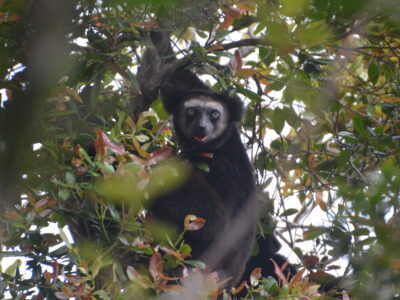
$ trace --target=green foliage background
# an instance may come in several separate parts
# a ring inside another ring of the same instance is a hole
[[[0,299],[149,299],[168,292],[177,293],[181,288],[163,274],[179,266],[202,265],[189,259],[190,249],[178,232],[174,240],[166,240],[160,228],[145,228],[141,214],[143,201],[184,179],[185,169],[179,162],[159,164],[175,145],[159,100],[147,97],[137,73],[145,48],[153,48],[148,33],[157,27],[171,34],[174,51],[198,73],[211,75],[210,83],[216,91],[232,87],[246,100],[247,110],[241,129],[255,167],[260,195],[266,203],[274,202],[274,210],[262,214],[264,232],[271,231],[268,220],[273,219],[279,226],[278,231],[297,255],[303,278],[279,287],[274,280],[254,277],[246,299],[328,299],[307,284],[308,280],[326,284],[340,280],[325,273],[335,268],[335,260],[344,257],[349,261],[344,276],[350,298],[358,299],[398,299],[400,294],[399,165],[400,113],[400,9],[395,0],[295,0],[199,1],[88,0],[58,1],[0,0],[0,88],[2,100],[0,111],[0,195],[1,199],[0,258],[11,258],[13,263],[1,271]],[[75,241],[71,245],[65,233],[43,233],[51,221],[61,228],[67,225]],[[307,219],[316,209],[326,214],[326,223]],[[215,297],[218,288],[212,279],[203,292]],[[97,140],[96,158],[89,156],[86,144]],[[313,251],[302,249],[303,240],[313,241]]]

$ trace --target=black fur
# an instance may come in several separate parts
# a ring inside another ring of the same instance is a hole
[[[244,273],[240,282],[245,281],[245,280],[249,282],[251,272],[256,268],[261,268],[261,273],[264,278],[271,276],[279,280],[275,272],[275,268],[273,263],[272,263],[271,259],[275,261],[280,268],[288,261],[283,256],[277,253],[281,246],[277,238],[273,235],[265,235],[265,237],[259,236],[256,242],[258,246],[258,253],[250,258],[246,266],[246,269]],[[287,278],[297,273],[296,268],[289,263],[283,271],[283,272]]]
[[[254,242],[256,229],[255,186],[252,167],[240,138],[236,123],[241,117],[243,109],[240,99],[224,94],[215,93],[210,90],[201,89],[195,90],[185,90],[168,84],[162,91],[162,97],[165,108],[173,117],[174,129],[178,140],[183,150],[182,155],[192,164],[192,171],[184,186],[171,193],[158,198],[153,201],[150,211],[156,219],[168,222],[176,226],[179,230],[183,230],[183,222],[186,215],[193,214],[206,220],[205,226],[197,231],[187,232],[184,237],[185,241],[192,247],[192,258],[202,260],[214,270],[220,271],[221,277],[234,277],[229,281],[228,286],[234,286],[242,276]],[[195,143],[183,134],[184,128],[180,128],[178,120],[183,117],[180,109],[185,101],[200,96],[205,96],[221,103],[226,109],[229,116],[228,126],[220,136],[210,142],[200,143]],[[208,165],[209,171],[204,171],[195,167],[200,163]],[[213,158],[201,156],[205,152],[212,154]]]
[[[230,287],[249,279],[251,273],[256,267],[261,267],[263,277],[272,276],[277,278],[271,258],[280,266],[287,262],[285,258],[277,253],[281,246],[274,235],[268,235],[258,239],[259,253],[255,256],[251,256],[251,251],[255,242],[257,215],[256,191],[253,170],[239,135],[236,123],[240,121],[243,113],[243,106],[240,99],[227,93],[217,93],[212,91],[196,76],[191,71],[181,68],[167,75],[161,91],[162,98],[165,109],[172,115],[175,135],[182,150],[182,156],[190,161],[192,168],[192,172],[184,185],[177,190],[154,200],[149,210],[155,218],[170,223],[182,231],[185,215],[192,214],[206,219],[206,225],[200,230],[186,233],[184,239],[192,248],[192,258],[202,260],[214,270],[220,271],[220,275],[233,278],[225,287]],[[182,116],[182,105],[186,101],[200,96],[210,98],[221,103],[226,109],[229,115],[229,121],[226,130],[216,139],[206,143],[196,143],[184,134],[187,128],[181,128],[178,121]],[[297,270],[289,264],[284,273],[293,275]],[[209,166],[209,172],[203,171],[195,167],[200,163]],[[212,158],[201,155],[203,153],[213,154]]]

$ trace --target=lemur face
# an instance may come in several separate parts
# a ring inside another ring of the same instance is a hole
[[[186,139],[198,144],[204,144],[210,142],[220,136],[224,132],[228,125],[229,119],[228,112],[225,106],[220,102],[205,96],[198,96],[198,97],[187,100],[181,106],[177,122],[181,132],[185,135]]]

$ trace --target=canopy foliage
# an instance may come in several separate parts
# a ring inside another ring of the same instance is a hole
[[[394,0],[226,0],[215,1],[163,0],[54,1],[0,0],[0,86],[2,105],[0,109],[0,196],[2,201],[0,239],[2,264],[0,286],[0,299],[149,299],[182,290],[166,273],[179,266],[201,266],[201,262],[190,261],[190,247],[178,236],[168,241],[160,228],[146,228],[142,221],[142,202],[186,176],[177,164],[158,164],[169,156],[174,145],[166,114],[156,96],[163,65],[147,70],[138,68],[144,61],[144,50],[153,48],[149,35],[152,30],[160,30],[170,36],[178,62],[190,62],[190,68],[205,79],[214,90],[234,89],[245,101],[247,109],[241,130],[255,168],[260,197],[268,204],[261,217],[263,233],[270,233],[272,219],[283,242],[294,251],[303,278],[278,286],[275,280],[258,278],[256,271],[246,299],[293,299],[326,299],[307,281],[323,283],[339,280],[330,274],[339,258],[348,263],[338,274],[352,278],[346,287],[352,299],[398,299],[400,291],[400,236],[399,231],[400,149],[400,8]],[[203,292],[214,297],[219,293],[215,278],[206,278]],[[86,145],[95,142],[96,157],[92,156]],[[57,224],[58,232],[44,230],[51,223]]]

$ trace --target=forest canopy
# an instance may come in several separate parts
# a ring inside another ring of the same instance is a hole
[[[178,162],[167,160],[176,147],[166,111],[162,107],[158,91],[167,68],[183,65],[200,76],[216,93],[227,90],[237,93],[247,106],[240,130],[254,168],[259,197],[266,205],[260,213],[259,235],[269,234],[275,231],[292,263],[298,266],[299,273],[289,281],[277,270],[279,280],[261,277],[258,269],[252,273],[250,286],[239,285],[229,296],[213,273],[202,279],[200,299],[223,297],[236,299],[335,299],[398,299],[400,295],[400,222],[399,208],[400,178],[400,7],[395,0],[169,0],[73,0],[0,0],[0,274],[0,299],[179,299],[192,299],[194,291],[170,274],[175,269],[205,268],[201,261],[190,260],[191,247],[182,239],[183,234],[170,232],[161,226],[152,228],[145,225],[143,203],[159,193],[180,184],[187,174]],[[201,217],[187,216],[184,230],[196,230],[202,223]],[[162,32],[163,38],[159,43],[152,42],[151,33]],[[146,55],[155,51],[155,59]]]

